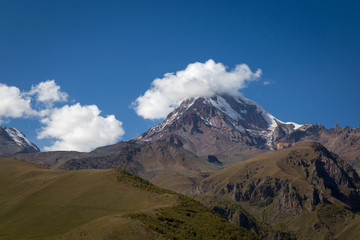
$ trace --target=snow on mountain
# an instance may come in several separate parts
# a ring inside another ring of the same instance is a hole
[[[4,128],[0,127],[0,155],[9,155],[17,153],[24,153],[39,152],[40,150],[36,145],[32,143],[26,138],[24,134],[15,128]]]
[[[254,114],[247,111],[246,109],[250,106],[255,108],[254,112],[261,116],[267,123],[267,127],[262,127],[258,125],[255,127],[245,128],[250,134],[256,136],[264,138],[266,140],[266,144],[269,149],[272,150],[274,149],[273,145],[273,141],[274,133],[277,127],[283,125],[293,125],[294,130],[304,125],[302,125],[290,122],[286,123],[276,118],[265,110],[259,104],[240,95],[235,97],[225,96],[225,98],[222,96],[218,96],[211,98],[207,99],[212,105],[227,115],[234,126],[238,129],[239,120],[245,120],[247,115]],[[238,130],[244,129],[240,122],[240,129]],[[234,99],[238,103],[236,104],[233,103]],[[230,106],[229,102],[232,102]]]
[[[138,137],[133,139],[135,141],[146,142],[150,141],[163,140],[180,144],[198,154],[205,153],[204,149],[211,152],[226,151],[226,149],[234,149],[238,147],[234,144],[245,146],[256,146],[262,149],[271,150],[275,149],[275,139],[284,134],[288,134],[304,126],[293,122],[286,123],[276,118],[265,110],[259,104],[240,95],[236,96],[232,96],[224,94],[212,97],[204,97],[190,98],[183,101],[180,106],[170,113],[162,123],[150,129],[145,133]],[[217,139],[218,141],[212,140]]]
[[[29,146],[34,148],[35,149],[39,150],[37,146],[29,141],[25,136],[25,135],[15,128],[5,128],[5,130],[15,143],[19,145],[20,146],[26,147]]]

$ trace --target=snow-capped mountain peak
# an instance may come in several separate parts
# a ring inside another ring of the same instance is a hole
[[[38,149],[38,147],[32,143],[26,138],[24,134],[15,128],[5,128],[5,130],[15,143],[19,145],[20,146],[25,146],[23,147],[29,146],[34,147],[32,148]]]
[[[27,139],[24,134],[15,128],[4,128],[0,127],[0,155],[10,155],[16,153],[21,153],[38,152],[40,151],[38,147]]]
[[[204,97],[190,98],[185,100],[173,111],[172,111],[162,123],[150,129],[145,133],[138,137],[133,139],[135,141],[146,142],[150,141],[163,140],[180,144],[199,155],[206,152],[212,152],[212,149],[219,148],[213,152],[222,151],[231,148],[236,148],[240,145],[253,146],[269,150],[273,150],[276,147],[274,142],[280,135],[287,134],[301,127],[302,125],[284,122],[276,118],[265,110],[259,104],[240,95],[235,96],[224,94],[211,97]],[[205,146],[206,150],[202,150]]]

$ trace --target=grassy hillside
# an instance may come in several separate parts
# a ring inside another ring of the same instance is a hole
[[[139,144],[132,142],[122,142],[112,145],[101,147],[91,152],[87,153],[68,151],[41,152],[29,154],[16,154],[11,157],[31,163],[43,165],[53,169],[71,170],[94,169],[106,169],[121,168],[140,176],[163,188],[171,189],[177,192],[184,193],[190,191],[195,182],[198,182],[222,166],[209,162],[206,157],[199,157],[179,146],[161,141],[144,144]]]
[[[158,188],[144,180],[121,170],[92,170],[68,171],[54,170],[32,165],[18,160],[1,158],[0,163],[0,239],[146,239],[256,239],[256,236],[245,230],[228,224],[225,220],[194,200],[167,190]]]

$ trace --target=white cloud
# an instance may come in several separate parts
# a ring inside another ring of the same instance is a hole
[[[272,83],[269,81],[265,81],[263,82],[264,86],[270,85]]]
[[[48,116],[42,119],[41,121],[44,125],[38,135],[38,139],[51,138],[56,139],[53,145],[43,148],[47,151],[64,150],[90,151],[97,147],[115,143],[124,133],[121,122],[116,119],[114,115],[110,115],[105,118],[99,115],[101,112],[96,105],[82,106],[78,103],[70,106],[66,105],[60,108],[55,108],[50,111]]]
[[[32,86],[31,91],[28,93],[31,95],[37,95],[36,99],[38,102],[42,102],[50,105],[50,106],[55,102],[66,102],[68,97],[68,94],[64,92],[60,91],[60,86],[57,85],[54,80],[48,80],[44,82],[40,82],[37,86]]]
[[[53,108],[54,102],[65,102],[68,98],[68,94],[60,90],[60,86],[57,85],[54,80],[48,80],[31,87],[30,91],[21,92],[19,88],[0,83],[0,124],[7,123],[9,118],[26,118],[31,116],[35,116],[44,125],[38,133],[38,139],[45,139],[54,140],[53,145],[44,148],[44,150],[66,150],[89,151],[100,146],[116,143],[124,134],[122,123],[116,119],[114,115],[110,115],[105,117],[99,115],[101,112],[96,105],[82,106],[78,103],[74,105],[65,105],[59,108]],[[44,103],[34,108],[34,99],[38,102]]]
[[[226,68],[222,63],[216,63],[211,59],[204,63],[197,62],[188,65],[185,70],[182,70],[175,73],[166,73],[163,78],[158,78],[153,81],[150,89],[145,92],[145,94],[137,98],[133,105],[138,115],[146,119],[159,119],[165,117],[186,98],[205,96],[209,97],[218,94],[228,93],[229,94],[237,94],[239,90],[245,87],[248,82],[257,80],[261,75],[261,71],[259,68],[255,73],[251,71],[248,65],[244,64],[236,65],[234,69],[228,72]]]
[[[15,118],[28,117],[36,114],[36,111],[33,110],[30,103],[31,103],[31,99],[28,97],[23,93],[16,87],[12,86],[8,86],[0,83],[0,119],[7,118]]]

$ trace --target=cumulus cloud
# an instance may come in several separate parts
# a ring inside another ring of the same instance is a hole
[[[20,91],[19,88],[0,83],[0,123],[9,122],[9,118],[27,118],[32,116],[39,120],[42,124],[42,128],[38,131],[37,139],[45,139],[54,140],[52,145],[44,148],[45,151],[56,150],[65,150],[88,151],[100,146],[116,143],[124,134],[122,123],[116,119],[114,115],[110,115],[105,117],[101,116],[101,112],[96,105],[83,106],[79,103],[69,106],[68,104],[58,108],[53,107],[55,102],[66,102],[68,98],[68,93],[61,91],[61,87],[56,84],[54,80],[48,80],[33,86],[30,91]],[[43,104],[34,107],[35,102]]]
[[[234,69],[228,71],[226,67],[221,63],[216,63],[211,59],[203,63],[196,62],[188,65],[185,70],[182,70],[175,73],[166,73],[163,78],[158,78],[153,81],[150,88],[141,96],[137,98],[133,104],[134,109],[138,115],[146,119],[160,119],[165,117],[186,98],[205,96],[209,97],[218,94],[228,93],[229,94],[238,94],[238,91],[246,86],[248,82],[257,80],[261,75],[261,71],[259,68],[256,72],[252,72],[248,65],[244,64],[236,65]]]
[[[50,138],[55,139],[54,145],[43,148],[47,151],[60,150],[74,150],[87,152],[97,147],[115,143],[124,133],[121,122],[116,119],[114,115],[109,115],[106,117],[99,116],[101,112],[96,105],[82,106],[78,103],[70,106],[66,105],[60,108],[55,108],[50,111],[48,116],[42,119],[41,121],[44,125],[38,135],[38,139]]]
[[[9,86],[5,84],[0,83],[0,120],[2,123],[4,118],[26,118],[30,116],[42,116],[46,114],[50,109],[40,109],[36,110],[33,108],[34,96],[36,101],[45,103],[46,107],[51,107],[54,102],[62,102],[67,101],[68,95],[67,93],[60,91],[60,86],[57,85],[54,80],[48,80],[40,83],[32,87],[30,91],[20,91],[20,89],[14,86]]]
[[[9,86],[0,83],[0,120],[7,118],[18,118],[31,116],[36,114],[36,111],[33,110],[31,106],[31,99],[21,92],[19,88],[13,86]]]
[[[60,91],[60,86],[57,85],[54,80],[48,80],[44,82],[40,82],[38,85],[32,86],[32,87],[29,93],[31,95],[36,95],[36,99],[38,102],[42,102],[51,105],[55,102],[66,102],[69,95],[65,92]]]

